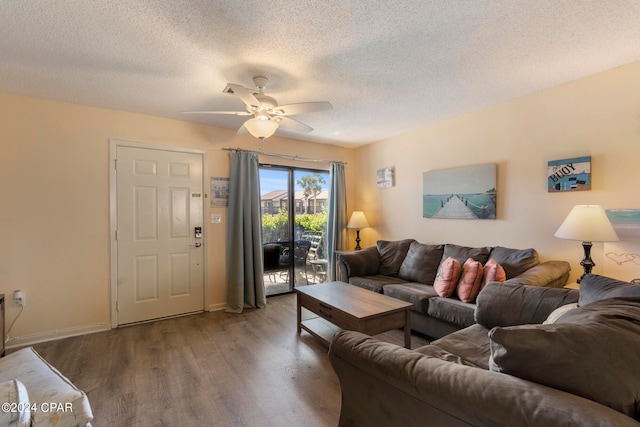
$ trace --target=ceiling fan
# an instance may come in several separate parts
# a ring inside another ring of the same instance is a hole
[[[222,93],[228,93],[236,96],[244,102],[246,111],[193,111],[185,113],[198,114],[224,114],[244,116],[254,116],[240,127],[238,133],[249,132],[258,139],[262,140],[274,134],[280,126],[297,132],[310,133],[313,128],[289,116],[333,109],[331,102],[307,102],[290,104],[279,106],[274,98],[265,94],[264,91],[269,81],[267,77],[257,76],[252,80],[257,89],[249,89],[237,84],[228,83]]]

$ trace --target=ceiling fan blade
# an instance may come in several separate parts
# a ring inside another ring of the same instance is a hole
[[[182,113],[189,114],[210,114],[227,115],[231,115],[246,116],[251,115],[253,114],[248,112],[242,111],[216,111],[210,110],[212,111],[186,111]]]
[[[307,133],[312,132],[313,128],[297,120],[287,117],[278,116],[275,119],[281,127],[303,133]]]
[[[253,107],[257,108],[261,106],[261,104],[259,100],[254,96],[254,92],[242,86],[235,84],[228,83],[224,89],[222,93],[228,93],[233,94],[239,97],[245,104],[248,107],[246,108]]]
[[[281,116],[285,116],[301,114],[329,110],[333,109],[333,108],[330,102],[306,102],[302,103],[297,103],[279,106],[273,109],[275,114]]]

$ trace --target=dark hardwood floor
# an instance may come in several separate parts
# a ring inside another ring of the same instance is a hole
[[[111,426],[337,426],[340,407],[340,392],[338,380],[328,361],[326,348],[307,333],[297,334],[295,294],[269,297],[267,306],[262,309],[246,310],[240,315],[221,312],[210,312],[120,328],[109,331],[43,343],[33,346],[37,351],[88,395],[94,415],[93,427]],[[403,331],[397,330],[380,335],[382,339],[402,345]],[[426,339],[413,336],[413,348],[426,344]]]

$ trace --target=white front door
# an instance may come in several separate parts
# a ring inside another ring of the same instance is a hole
[[[116,151],[117,211],[117,301],[116,305],[118,325],[200,311],[204,310],[204,299],[203,200],[203,158],[202,154],[118,146]],[[196,236],[197,227],[201,234]]]

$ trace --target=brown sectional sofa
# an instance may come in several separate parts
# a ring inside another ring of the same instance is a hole
[[[411,239],[395,241],[378,241],[376,246],[351,253],[339,253],[337,257],[337,279],[373,291],[413,303],[411,322],[412,329],[430,337],[439,338],[475,323],[474,317],[475,303],[466,303],[455,297],[440,298],[433,286],[440,263],[449,257],[456,258],[462,265],[469,257],[484,264],[490,259],[495,259],[505,270],[507,283],[545,287],[563,287],[569,278],[570,264],[564,261],[548,261],[540,263],[536,249],[513,249],[501,247],[468,247],[451,244],[423,244]]]
[[[581,427],[610,426],[640,426],[640,376],[637,371],[640,361],[640,286],[595,275],[586,275],[579,290],[534,287],[520,284],[490,282],[479,294],[475,311],[476,324],[437,340],[426,346],[410,350],[352,331],[341,331],[330,344],[329,359],[340,381],[342,403],[339,426],[526,426],[538,427],[557,426]]]

